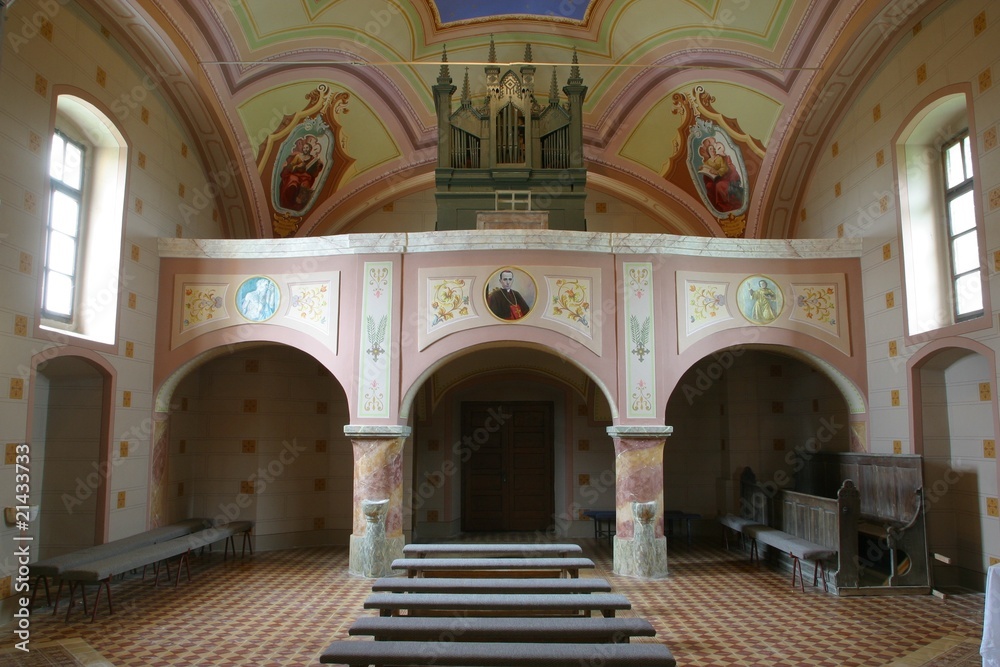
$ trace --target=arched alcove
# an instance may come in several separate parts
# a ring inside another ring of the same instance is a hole
[[[413,527],[414,540],[438,539],[476,530],[525,532],[548,537],[586,537],[592,535],[592,523],[580,514],[587,508],[613,508],[615,504],[614,444],[605,429],[612,424],[611,410],[603,394],[584,371],[548,351],[513,346],[483,346],[455,356],[429,374],[415,392],[411,411],[413,472],[411,492],[404,492],[404,519]],[[497,512],[485,511],[478,503],[499,505]]]
[[[997,492],[997,462],[995,452],[997,432],[997,402],[991,389],[997,380],[992,350],[963,339],[947,339],[927,346],[910,360],[912,396],[913,452],[923,455],[923,478],[929,551],[941,557],[933,559],[933,580],[936,588],[962,587],[983,590],[990,554],[986,552],[984,532],[990,528],[983,518],[1000,511],[989,504]]]
[[[37,355],[33,364],[30,422],[28,430],[31,452],[30,466],[32,479],[40,483],[33,487],[32,504],[41,504],[38,520],[33,526],[39,558],[46,558],[108,541],[109,479],[114,472],[110,454],[110,429],[114,390],[114,376],[95,354],[81,350],[79,356],[64,348],[48,355]]]
[[[306,352],[281,344],[254,343],[207,356],[205,362],[185,369],[185,374],[170,379],[168,394],[158,397],[158,404],[168,407],[168,457],[165,487],[165,518],[167,522],[189,517],[205,517],[217,522],[248,519],[255,521],[256,547],[262,550],[325,544],[347,545],[352,526],[353,498],[353,454],[350,439],[344,435],[344,426],[350,422],[348,403],[344,389],[325,367]]]
[[[664,456],[664,501],[667,508],[697,513],[708,518],[734,510],[740,472],[748,465],[761,481],[774,482],[778,487],[793,488],[808,469],[805,465],[818,451],[847,451],[851,450],[850,400],[828,374],[802,358],[800,351],[771,346],[724,348],[700,359],[684,373],[667,403],[665,422],[673,427],[673,436],[666,441]]]

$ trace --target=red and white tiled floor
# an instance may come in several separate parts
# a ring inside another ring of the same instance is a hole
[[[649,619],[657,630],[656,640],[667,643],[681,667],[780,667],[917,666],[955,667],[978,664],[976,650],[982,631],[983,595],[880,597],[838,597],[807,586],[805,593],[791,587],[788,573],[749,565],[744,555],[704,543],[670,545],[668,579],[652,581],[618,577],[611,572],[611,551],[605,542],[579,540],[598,565],[595,575],[608,578],[633,604],[633,614]],[[31,646],[73,640],[69,645],[88,647],[107,661],[81,658],[81,664],[147,667],[174,666],[318,666],[318,654],[334,639],[347,638],[347,629],[358,616],[371,613],[361,609],[372,581],[349,575],[347,548],[309,548],[257,553],[247,560],[223,563],[220,552],[193,559],[191,583],[183,579],[177,588],[161,583],[157,589],[133,575],[112,585],[116,612],[110,616],[104,601],[93,624],[78,605],[68,623],[63,602],[58,617],[50,609],[36,609],[32,615]],[[64,663],[13,661],[11,632],[0,630],[0,665],[43,665]]]

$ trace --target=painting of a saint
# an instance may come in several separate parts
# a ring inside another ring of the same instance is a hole
[[[783,310],[783,295],[777,284],[771,279],[764,276],[756,275],[744,279],[738,288],[737,299],[741,313],[751,322],[757,324],[768,324],[776,320]]]
[[[282,144],[274,167],[272,193],[274,209],[286,214],[299,215],[307,214],[314,204],[329,174],[332,161],[333,137],[328,126],[321,118],[308,118],[294,128]]]
[[[280,173],[279,204],[284,208],[296,211],[301,211],[312,197],[314,190],[314,185],[324,166],[321,154],[322,148],[317,137],[310,134],[296,140],[291,152],[285,161]]]
[[[707,197],[715,210],[721,213],[728,213],[741,207],[743,202],[743,189],[739,173],[731,158],[727,153],[724,145],[713,137],[706,137],[699,148],[699,154],[702,159],[702,165],[699,172],[702,177]]]
[[[714,216],[720,219],[741,215],[747,208],[746,186],[747,182],[746,171],[740,150],[719,125],[699,118],[690,132],[688,166],[698,194]]]
[[[268,277],[258,276],[245,280],[239,287],[236,294],[236,302],[237,310],[248,320],[255,322],[262,322],[271,318],[277,310],[280,300],[280,291],[276,283]]]

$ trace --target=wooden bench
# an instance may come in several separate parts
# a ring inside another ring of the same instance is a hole
[[[497,615],[540,614],[588,615],[598,610],[604,617],[613,617],[616,611],[630,609],[631,605],[624,595],[612,593],[568,594],[523,594],[517,595],[484,593],[468,594],[433,593],[372,593],[364,603],[364,609],[378,609],[381,616],[396,616],[405,611],[412,615],[442,612],[464,612],[491,613]]]
[[[76,568],[64,571],[61,575],[62,579],[70,582],[70,600],[66,615],[67,621],[75,604],[75,589],[80,586],[85,614],[87,610],[87,602],[84,587],[86,583],[96,583],[98,587],[91,616],[92,622],[96,617],[102,586],[107,592],[109,613],[113,614],[110,583],[113,576],[142,568],[154,564],[154,586],[159,582],[159,563],[180,555],[175,586],[179,583],[182,565],[186,565],[187,575],[190,581],[190,566],[189,555],[192,550],[205,547],[221,540],[226,540],[227,546],[231,543],[235,554],[234,535],[242,533],[244,537],[244,549],[253,526],[253,521],[236,521],[220,526],[212,527],[174,539],[145,546],[87,563]],[[250,549],[252,556],[252,543]]]
[[[445,642],[373,641],[339,640],[329,645],[320,656],[320,663],[364,667],[374,665],[414,666],[419,665],[442,665],[476,667],[536,667],[541,664],[550,667],[580,667],[584,665],[601,665],[605,667],[676,667],[676,662],[666,645],[659,643],[586,644],[582,643],[537,643]]]
[[[791,584],[794,588],[797,574],[801,588],[804,593],[804,579],[800,560],[812,561],[814,566],[813,586],[817,586],[817,575],[822,578],[824,591],[827,590],[824,561],[837,555],[837,551],[789,534],[777,529],[761,525],[752,525],[744,528],[744,532],[751,540],[751,562],[756,558],[759,563],[758,542],[786,553],[791,557],[793,563]]]
[[[631,637],[654,637],[656,631],[649,622],[642,618],[600,617],[590,618],[568,617],[416,617],[403,616],[394,618],[378,617],[361,617],[348,629],[351,636],[371,636],[377,641],[426,641],[505,642],[516,636],[519,641],[536,642],[628,643]]]
[[[372,592],[411,593],[492,593],[513,594],[536,593],[582,593],[609,592],[613,589],[607,580],[595,577],[579,578],[537,578],[533,579],[515,578],[415,578],[385,577],[375,580],[372,586]]]
[[[518,572],[523,575],[533,573],[557,573],[561,576],[578,577],[580,569],[592,569],[596,566],[590,558],[565,558],[404,558],[394,560],[391,565],[392,570],[404,570],[408,577],[425,576],[430,572],[435,572],[439,576],[447,576],[456,574],[489,571],[495,576],[500,572]]]
[[[724,532],[725,547],[728,551],[729,546],[728,541],[728,535],[729,531],[735,532],[742,540],[744,536],[744,529],[750,526],[754,526],[763,525],[753,519],[740,516],[731,513],[717,517],[718,522],[724,526]]]
[[[570,555],[582,555],[582,548],[576,544],[514,543],[493,544],[473,543],[453,543],[451,544],[408,544],[403,547],[404,557],[415,558],[456,556],[467,557],[542,557],[551,556],[566,557]]]
[[[37,561],[29,564],[29,577],[35,578],[29,607],[33,607],[40,584],[44,585],[47,605],[52,605],[48,580],[50,578],[59,580],[55,604],[57,610],[62,588],[61,573],[101,559],[117,555],[146,546],[173,539],[207,528],[211,524],[207,519],[193,518],[138,533],[125,538]]]

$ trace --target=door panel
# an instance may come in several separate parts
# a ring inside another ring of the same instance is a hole
[[[544,530],[552,525],[554,511],[553,470],[553,408],[551,403],[531,402],[509,403],[462,403],[462,441],[470,443],[468,460],[463,464],[462,487],[463,500],[462,515],[462,531],[521,531]],[[485,439],[482,445],[475,444]]]

